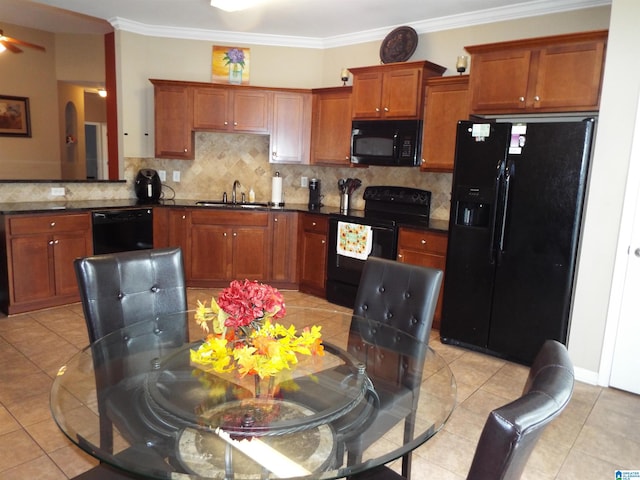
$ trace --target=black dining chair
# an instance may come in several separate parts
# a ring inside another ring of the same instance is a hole
[[[574,373],[573,366],[565,346],[554,340],[547,340],[536,356],[530,370],[522,395],[517,399],[490,412],[480,437],[468,475],[466,480],[515,480],[520,479],[526,464],[537,442],[548,424],[562,412],[569,402],[572,395],[574,384]],[[397,473],[388,467],[384,466],[369,472],[351,478],[359,480],[402,480],[408,478]]]
[[[343,463],[345,449],[347,453],[347,464],[352,465],[361,461],[363,452],[382,435],[404,419],[405,437],[411,439],[413,432],[413,414],[416,405],[433,317],[443,276],[443,271],[369,256],[365,263],[356,297],[347,343],[347,351],[355,361],[363,364],[373,387],[368,390],[366,399],[350,412],[331,423],[337,438],[336,461],[338,465]],[[341,400],[341,392],[319,387],[317,381],[305,379],[296,380],[300,389],[287,397],[313,408],[322,409],[324,405],[331,405]],[[343,366],[314,374],[318,376],[344,378]],[[410,454],[403,460],[403,468],[410,470]],[[397,334],[398,330],[408,334],[404,337]]]
[[[149,320],[168,314],[176,314],[187,311],[187,303],[182,252],[180,248],[140,250],[99,255],[76,259],[74,265],[90,342],[93,343],[104,336],[124,327],[131,327],[135,334],[123,337],[118,350],[124,355],[129,350],[143,351],[148,348],[151,356],[158,349],[182,345],[188,338],[187,314],[172,317],[173,325],[162,327],[162,336],[157,333],[161,330]],[[130,400],[131,395],[110,395],[110,402],[105,401],[100,394],[117,384],[122,373],[119,369],[101,368],[105,355],[114,356],[113,350],[106,353],[96,347],[92,350],[98,393],[98,407],[100,414],[100,445],[95,447],[109,453],[113,453],[113,426],[114,422],[123,436],[135,437],[136,423],[153,421],[140,413],[144,410]],[[84,480],[107,478],[139,478],[102,464],[78,477]],[[157,462],[159,470],[165,468],[161,456],[153,454],[153,448],[142,452],[124,452],[133,455],[149,455],[149,462]],[[145,443],[152,445],[162,443],[163,430],[159,426],[156,438],[145,439]],[[121,369],[136,367],[122,363]],[[147,325],[132,327],[143,320]],[[119,405],[118,398],[122,399]]]

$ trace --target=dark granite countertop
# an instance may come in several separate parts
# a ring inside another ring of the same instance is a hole
[[[85,211],[145,207],[189,207],[218,210],[233,209],[250,212],[255,211],[289,211],[327,215],[339,212],[336,206],[330,206],[313,209],[309,209],[307,204],[286,204],[282,207],[261,206],[253,208],[246,208],[230,206],[200,206],[196,204],[197,200],[187,199],[180,199],[162,200],[155,204],[141,203],[135,199],[120,199],[112,200],[105,199],[99,200],[28,202],[0,203],[0,213],[6,215],[14,214],[47,213],[78,212]],[[448,228],[448,221],[443,220],[431,219],[428,226],[418,227],[411,225],[406,226],[419,229],[447,232]]]

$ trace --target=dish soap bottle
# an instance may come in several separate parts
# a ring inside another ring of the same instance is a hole
[[[255,203],[255,193],[252,187],[251,188],[249,192],[249,203]]]

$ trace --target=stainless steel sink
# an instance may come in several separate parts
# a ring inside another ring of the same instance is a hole
[[[247,203],[237,203],[235,204],[228,202],[204,200],[202,201],[195,201],[196,205],[201,206],[223,208],[237,208],[248,209],[267,208],[270,204],[261,202]]]

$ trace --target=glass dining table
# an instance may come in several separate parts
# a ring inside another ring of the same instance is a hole
[[[146,479],[251,479],[286,478],[331,479],[357,475],[406,455],[434,436],[443,427],[454,409],[456,398],[455,378],[445,361],[427,344],[381,322],[331,310],[289,307],[281,323],[299,328],[321,324],[324,355],[298,355],[299,363],[264,380],[255,374],[242,376],[235,372],[219,373],[193,361],[191,352],[197,350],[205,339],[189,340],[186,325],[193,320],[193,311],[150,318],[115,331],[83,349],[60,368],[52,386],[50,401],[52,414],[58,426],[75,445],[101,461]]]

